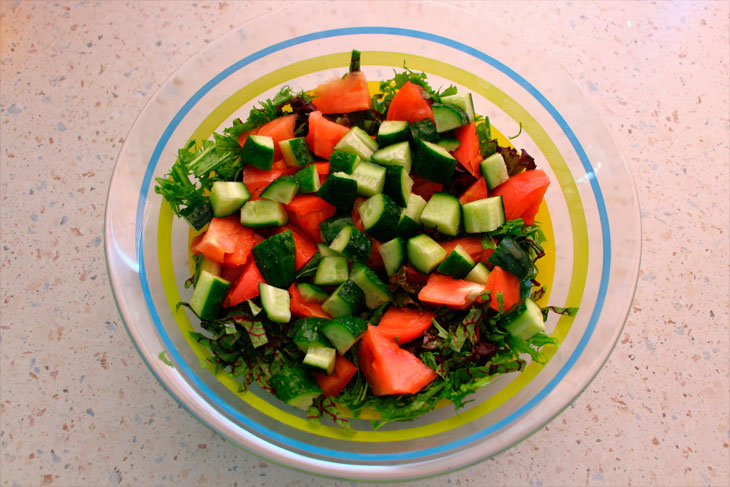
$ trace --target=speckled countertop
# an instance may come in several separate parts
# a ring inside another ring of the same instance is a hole
[[[132,345],[114,305],[106,273],[102,241],[105,194],[118,151],[136,116],[163,81],[181,64],[211,40],[259,14],[284,6],[286,2],[2,2],[0,6],[0,202],[2,251],[0,290],[0,482],[4,485],[100,486],[105,485],[343,485],[269,464],[222,440],[178,406],[148,371]],[[522,443],[492,459],[462,471],[418,483],[422,485],[726,485],[730,482],[729,263],[730,71],[730,11],[728,2],[457,2],[480,15],[495,16],[527,42],[540,44],[578,81],[589,101],[597,106],[624,151],[636,181],[642,209],[643,254],[639,286],[627,326],[604,370],[582,395],[552,423]]]

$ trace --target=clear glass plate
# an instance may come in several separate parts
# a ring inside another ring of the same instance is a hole
[[[105,230],[108,268],[115,298],[131,338],[154,375],[189,412],[230,441],[272,461],[308,472],[342,478],[377,480],[409,479],[439,474],[478,462],[511,446],[543,426],[576,398],[602,367],[620,335],[632,301],[639,269],[641,234],[639,208],[632,175],[596,111],[587,104],[576,84],[541,51],[462,11],[434,4],[366,3],[339,2],[323,4],[317,20],[301,22],[312,17],[312,6],[297,7],[257,18],[215,42],[187,62],[158,90],[137,119],[120,153],[109,188]],[[190,273],[188,245],[191,234],[186,223],[175,218],[154,190],[154,177],[165,175],[177,152],[190,138],[203,139],[229,125],[235,117],[245,118],[256,101],[271,97],[283,84],[307,89],[346,71],[351,49],[362,51],[362,70],[370,81],[391,78],[394,67],[426,72],[433,87],[452,85],[473,93],[477,113],[487,114],[499,134],[521,134],[511,143],[528,151],[553,181],[538,216],[550,241],[537,278],[550,289],[541,304],[581,307],[576,317],[551,315],[546,330],[562,342],[548,351],[549,360],[546,365],[531,364],[521,372],[502,377],[485,388],[461,411],[447,405],[413,422],[388,425],[376,431],[364,419],[353,422],[357,431],[350,434],[330,424],[310,426],[303,412],[288,407],[260,389],[238,394],[236,381],[224,372],[215,375],[199,364],[206,351],[187,335],[199,325],[174,304],[191,296],[182,284]]]

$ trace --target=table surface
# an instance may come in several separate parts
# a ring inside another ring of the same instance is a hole
[[[133,347],[114,304],[106,272],[102,242],[106,191],[119,149],[140,110],[170,74],[207,43],[259,14],[285,6],[287,2],[4,2],[0,3],[0,132],[2,247],[0,300],[1,376],[0,480],[3,485],[297,485],[344,485],[270,464],[224,441],[183,410],[154,379]],[[638,188],[643,226],[643,253],[638,290],[623,335],[601,373],[571,406],[535,435],[496,457],[462,471],[417,483],[421,485],[726,485],[730,482],[729,357],[729,200],[730,133],[729,2],[494,2],[457,2],[476,14],[501,19],[517,37],[542,46],[578,83],[588,100],[598,108],[625,154]]]

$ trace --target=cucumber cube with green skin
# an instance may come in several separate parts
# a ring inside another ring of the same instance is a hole
[[[533,267],[533,263],[530,259],[528,254],[514,239],[508,238],[502,238],[494,251],[488,260],[489,263],[499,267],[522,280],[526,278],[530,273]]]
[[[351,174],[352,178],[356,180],[357,184],[357,195],[364,196],[368,197],[382,192],[386,181],[386,171],[384,167],[368,162],[364,161],[357,166]]]
[[[398,222],[400,218],[401,210],[390,197],[384,194],[380,193],[369,198],[358,207],[358,211],[361,217],[364,229],[368,233],[378,241],[389,240],[396,236]]]
[[[409,124],[410,137],[414,142],[423,141],[436,142],[439,138],[439,134],[433,122],[429,119],[425,119],[420,121]]]
[[[292,341],[305,354],[310,347],[314,346],[329,347],[330,343],[322,331],[323,327],[330,321],[324,318],[309,317],[298,320],[293,323],[294,333]]]
[[[428,235],[422,234],[408,240],[407,247],[407,255],[410,262],[416,270],[424,274],[428,274],[437,268],[440,263],[446,258],[446,250]]]
[[[243,182],[233,181],[215,181],[212,186],[209,200],[213,211],[213,216],[219,218],[231,215],[240,209],[250,198],[250,193]]]
[[[391,197],[398,206],[403,208],[407,206],[407,202],[410,196],[413,185],[413,181],[403,166],[387,166],[386,171],[385,184],[383,190],[384,193]]]
[[[459,127],[469,123],[469,119],[466,113],[460,108],[456,106],[438,103],[434,103],[432,107],[434,122],[437,132],[442,133]]]
[[[399,219],[396,233],[400,236],[406,238],[416,235],[420,231],[421,219],[421,214],[427,203],[421,196],[414,193],[411,193],[408,199],[406,208],[404,208]]]
[[[352,210],[357,194],[358,182],[348,174],[339,172],[330,175],[318,190],[317,195],[329,203],[336,207],[339,212],[344,213],[348,213]]]
[[[409,142],[408,141],[404,141],[387,146],[380,149],[373,154],[372,159],[374,162],[383,166],[402,166],[406,172],[410,172],[412,165],[412,154]]]
[[[299,188],[298,192],[301,194],[306,194],[316,192],[320,189],[320,179],[316,164],[311,164],[295,172],[294,177],[299,181]]]
[[[486,284],[488,277],[490,272],[486,266],[483,262],[478,262],[466,276],[464,279],[468,281],[477,283],[482,284]]]
[[[286,323],[291,320],[290,301],[290,297],[289,292],[285,289],[276,288],[263,282],[259,284],[259,291],[263,310],[265,311],[269,320],[278,323]]]
[[[257,135],[249,135],[241,151],[241,160],[245,163],[263,170],[271,170],[273,165],[274,153],[274,143],[272,137]]]
[[[350,215],[336,215],[325,220],[319,224],[320,231],[323,241],[329,244],[345,226],[354,224]]]
[[[444,136],[437,141],[436,144],[445,149],[451,153],[458,149],[461,143],[458,139],[452,136]]]
[[[296,137],[296,138],[280,141],[279,146],[283,158],[287,165],[295,167],[303,167],[315,161],[314,158],[304,137]]]
[[[403,264],[405,256],[404,243],[403,239],[397,237],[384,243],[378,248],[385,267],[386,272],[389,277],[396,273]]]
[[[444,96],[440,97],[441,103],[456,106],[463,110],[466,114],[468,118],[468,122],[472,122],[476,119],[473,101],[472,93],[465,93],[463,94],[457,94]]]
[[[319,264],[313,281],[315,285],[322,286],[339,285],[347,280],[349,273],[347,259],[344,257],[331,257],[323,257]]]
[[[509,179],[509,175],[507,169],[503,156],[499,153],[495,153],[481,161],[480,166],[481,172],[485,179],[488,189],[492,189],[505,182]]]
[[[190,301],[190,305],[193,311],[203,320],[212,320],[216,318],[220,309],[222,303],[230,286],[230,282],[207,271],[203,270],[200,273],[197,283]]]
[[[352,225],[346,225],[330,243],[330,249],[347,257],[356,262],[365,263],[370,257],[372,246],[372,242],[365,233],[359,230]]]
[[[461,222],[461,205],[456,197],[447,193],[435,193],[428,202],[421,213],[421,224],[426,228],[434,228],[444,235],[455,236],[459,233]]]
[[[325,244],[321,243],[317,243],[317,249],[321,257],[345,257],[340,253],[335,251]],[[320,262],[321,264],[321,259]]]
[[[332,294],[322,305],[323,310],[333,317],[337,317],[347,315],[353,316],[358,314],[361,310],[365,303],[365,297],[363,292],[352,280],[347,280],[338,287]]]
[[[382,122],[379,128],[377,136],[377,140],[380,147],[385,147],[400,142],[408,140],[408,122],[404,121],[386,121],[388,120]]]
[[[423,140],[417,140],[416,145],[415,156],[413,162],[413,172],[430,181],[442,184],[449,184],[453,176],[457,161],[447,150],[431,142]]]
[[[366,306],[370,309],[374,309],[385,303],[389,302],[394,297],[387,285],[380,280],[375,272],[367,266],[355,263],[352,267],[349,278],[352,281],[362,290],[365,296]]]
[[[289,219],[288,214],[282,204],[276,201],[263,199],[257,200],[249,200],[241,209],[240,220],[242,225],[253,228],[268,228],[281,226],[287,223]]]
[[[370,161],[372,155],[378,148],[377,142],[371,138],[363,129],[355,126],[343,135],[334,147],[334,150],[355,154],[365,161]]]
[[[457,245],[454,249],[437,268],[438,272],[447,275],[456,279],[464,279],[474,267],[475,263],[471,257],[461,245]]]
[[[502,200],[502,196],[495,196],[473,201],[462,205],[464,228],[467,233],[480,233],[489,232],[495,230],[505,223],[505,214]]]
[[[322,389],[310,373],[302,367],[283,367],[273,375],[270,380],[270,384],[276,397],[291,406],[303,410],[307,410],[315,398],[322,394]]]
[[[261,192],[260,197],[266,199],[279,202],[286,205],[290,203],[297,194],[299,187],[299,181],[296,177],[288,175],[284,175],[272,182]]]
[[[335,150],[330,156],[329,161],[329,173],[343,172],[347,174],[352,174],[353,172],[362,161],[358,155]]]
[[[336,349],[331,347],[311,346],[306,352],[303,362],[304,364],[324,372],[330,376],[334,371],[335,364],[337,353]]]
[[[329,294],[321,288],[315,285],[309,283],[301,282],[297,284],[297,288],[304,301],[309,302],[323,303],[329,296]]]
[[[290,229],[272,236],[266,239],[253,247],[252,252],[256,265],[265,281],[271,285],[283,289],[287,289],[294,282],[296,274],[296,251],[292,232]]]
[[[343,316],[332,319],[321,327],[321,331],[328,339],[341,355],[344,355],[366,331],[368,323],[364,320],[357,317],[349,316]]]
[[[528,340],[538,333],[545,331],[543,317],[541,308],[529,297],[513,311],[509,313],[505,319],[506,320],[505,329],[512,335],[524,340]]]

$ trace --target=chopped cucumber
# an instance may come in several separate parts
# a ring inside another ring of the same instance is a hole
[[[444,235],[455,236],[459,233],[461,221],[461,205],[456,197],[447,193],[434,193],[424,208],[420,216],[422,225],[426,228],[434,228]]]
[[[357,195],[368,197],[382,192],[386,181],[386,171],[384,167],[368,162],[362,161],[353,171],[351,177],[357,181]]]
[[[330,249],[349,258],[355,262],[367,262],[370,256],[372,248],[372,241],[361,231],[356,228],[352,225],[345,225],[342,229],[332,241],[330,244]]]
[[[355,263],[352,267],[349,278],[362,290],[365,296],[366,306],[370,309],[374,309],[383,304],[390,301],[393,296],[387,285],[380,280],[375,272],[367,266]]]
[[[403,239],[397,237],[382,244],[378,249],[381,255],[385,268],[386,272],[389,277],[396,273],[403,264],[405,256],[404,243]]]
[[[265,228],[281,226],[287,223],[289,219],[288,215],[283,205],[277,201],[262,199],[257,200],[250,200],[242,207],[241,211],[240,220],[242,225],[253,228]]]
[[[384,147],[400,142],[408,140],[408,122],[404,121],[383,121],[378,129],[377,139],[379,146]]]
[[[297,289],[300,294],[305,302],[312,302],[321,303],[325,301],[329,295],[328,293],[321,288],[315,285],[306,282],[297,283]]]
[[[339,212],[344,213],[348,213],[352,210],[357,194],[358,185],[357,181],[348,174],[341,172],[331,174],[317,191],[317,195],[329,203],[336,207]]]
[[[456,137],[450,136],[444,136],[439,139],[436,144],[445,149],[450,153],[456,150],[462,144]]]
[[[284,175],[272,182],[261,192],[260,197],[266,199],[279,202],[283,204],[289,204],[297,194],[299,187],[299,179],[293,176]]]
[[[259,292],[261,299],[262,308],[266,313],[269,320],[278,323],[286,323],[291,320],[290,301],[290,296],[288,290],[278,288],[262,282],[259,285]]]
[[[294,333],[292,341],[302,352],[306,353],[309,348],[314,346],[327,347],[331,346],[329,341],[322,331],[323,326],[330,321],[324,318],[309,317],[297,320],[293,324]]]
[[[330,156],[329,161],[330,166],[329,169],[329,173],[343,172],[351,175],[358,165],[362,162],[360,157],[358,155],[335,150]]]
[[[314,284],[321,286],[339,285],[347,280],[349,275],[347,259],[344,257],[331,257],[323,257],[318,266],[313,280]]]
[[[486,266],[483,262],[478,262],[466,276],[464,279],[468,281],[477,283],[482,284],[486,284],[488,277],[490,272]]]
[[[451,105],[458,107],[465,112],[468,118],[468,122],[472,122],[475,121],[475,113],[472,95],[471,93],[465,93],[463,94],[457,94],[444,96],[440,97],[441,103]]]
[[[214,217],[225,217],[231,215],[241,208],[250,198],[250,193],[243,182],[231,181],[215,181],[212,186],[209,200],[211,205]]]
[[[241,150],[241,160],[245,163],[263,170],[271,170],[273,165],[274,153],[274,143],[272,137],[259,135],[249,135]]]
[[[386,172],[385,183],[383,192],[392,198],[395,203],[400,207],[406,207],[408,199],[410,196],[413,185],[413,180],[403,166],[386,166]]]
[[[351,316],[342,316],[333,319],[321,327],[321,331],[328,339],[341,355],[344,355],[355,343],[367,329],[367,321]]]
[[[311,346],[306,352],[303,362],[304,364],[325,372],[330,376],[334,371],[335,363],[337,352],[335,348],[318,346]]]
[[[347,315],[353,316],[359,313],[363,306],[365,301],[365,297],[363,292],[352,280],[347,280],[340,285],[322,305],[322,309],[331,316],[336,317]]]
[[[494,251],[488,260],[489,263],[498,266],[507,272],[523,280],[530,274],[533,264],[529,257],[528,253],[514,240],[510,238],[502,238]]]
[[[416,143],[416,149],[413,164],[413,171],[424,178],[437,183],[446,184],[450,183],[456,166],[456,159],[445,149],[431,142],[419,139]]]
[[[221,264],[210,259],[202,254],[198,254],[193,256],[195,263],[195,271],[193,277],[193,286],[196,286],[202,271],[206,271],[215,276],[220,276],[221,272]]]
[[[499,153],[495,153],[485,159],[480,164],[481,172],[485,179],[488,189],[492,189],[508,180],[509,176],[503,156]]]
[[[296,254],[292,231],[289,229],[266,239],[253,247],[252,252],[256,265],[265,281],[275,287],[286,289],[294,282],[296,273]]]
[[[283,157],[288,166],[303,167],[314,162],[314,158],[304,137],[296,137],[296,138],[285,140],[279,142],[279,147]]]
[[[408,240],[407,247],[407,253],[408,259],[415,269],[424,274],[428,274],[438,267],[439,264],[445,259],[446,255],[445,249],[428,235],[422,234]]]
[[[429,119],[425,119],[423,120],[409,124],[410,137],[414,142],[421,141],[425,141],[436,142],[439,138],[439,134],[433,122]]]
[[[514,336],[526,340],[531,338],[536,334],[545,331],[542,309],[529,297],[506,317],[505,329]]]
[[[421,223],[421,214],[427,203],[426,200],[419,195],[411,192],[408,199],[406,208],[402,210],[397,227],[397,234],[405,238],[413,236],[419,232]]]
[[[358,156],[363,160],[370,161],[372,155],[378,148],[377,142],[370,137],[363,129],[356,126],[351,128],[348,132],[343,135],[334,147],[334,149],[343,152],[354,154]]]
[[[317,243],[317,249],[321,257],[345,257],[340,253],[335,251],[325,244],[321,243]]]
[[[377,163],[384,166],[401,166],[408,172],[410,172],[412,165],[412,154],[408,140],[387,146],[375,152],[372,157],[372,160]]]
[[[365,230],[376,239],[381,241],[385,240],[389,240],[396,236],[397,227],[401,211],[389,196],[381,193],[373,196],[368,199],[361,204],[358,209]]]
[[[352,225],[353,221],[350,215],[336,215],[325,220],[319,224],[320,232],[324,241],[330,243],[346,225]]]
[[[457,279],[464,279],[474,267],[475,263],[469,254],[461,245],[456,245],[453,251],[449,253],[442,263],[438,266],[437,271],[441,273]]]
[[[501,195],[494,197],[490,197],[463,204],[462,208],[465,232],[469,233],[482,233],[495,230],[505,222],[505,214]]]
[[[271,377],[270,384],[276,397],[289,405],[299,409],[306,410],[312,403],[315,398],[322,394],[322,389],[310,373],[302,367],[283,367]]]
[[[320,188],[320,179],[316,164],[311,164],[295,172],[294,177],[299,181],[299,187],[298,192],[301,194],[305,194],[317,192]]]
[[[190,301],[190,305],[193,311],[203,320],[212,320],[216,318],[220,309],[221,304],[225,297],[230,286],[230,282],[207,271],[203,270],[200,273],[197,283]]]
[[[432,108],[434,118],[434,122],[437,132],[442,133],[459,127],[469,123],[469,119],[466,113],[459,107],[452,105],[438,103],[434,103],[431,108]]]

